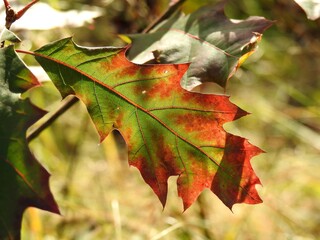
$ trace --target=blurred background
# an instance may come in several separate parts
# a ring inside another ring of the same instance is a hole
[[[204,191],[196,202],[183,214],[182,203],[177,196],[175,178],[170,178],[167,206],[163,209],[157,197],[144,182],[137,169],[128,166],[126,145],[117,131],[101,143],[83,105],[79,102],[30,143],[33,153],[52,175],[50,182],[52,191],[62,212],[61,216],[30,208],[25,212],[21,239],[40,240],[134,239],[176,239],[261,240],[278,239],[299,240],[320,239],[320,82],[320,20],[310,21],[300,7],[292,0],[229,0],[225,12],[229,18],[243,19],[256,14],[276,21],[275,25],[266,31],[257,51],[245,62],[228,84],[227,93],[231,95],[231,101],[252,114],[237,121],[225,125],[226,130],[249,139],[254,144],[267,152],[251,160],[252,164],[264,187],[257,186],[264,203],[257,205],[236,204],[231,212],[211,191]],[[135,33],[140,32],[167,8],[169,0],[84,0],[68,1],[48,0],[39,2],[11,28],[24,40],[19,47],[34,50],[47,43],[71,35],[79,45],[100,46],[105,45],[124,46],[117,34]],[[34,103],[49,111],[57,109],[61,103],[61,96],[49,81],[45,81],[42,88],[34,89],[29,93]],[[188,0],[183,7],[187,13],[214,0]],[[37,65],[31,57],[24,57],[25,61],[32,65]],[[9,1],[15,7],[28,1]],[[45,8],[37,10],[37,5]]]

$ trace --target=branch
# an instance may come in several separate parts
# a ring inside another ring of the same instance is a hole
[[[45,129],[49,126],[68,109],[75,104],[78,100],[79,99],[74,96],[70,98],[69,98],[64,102],[61,105],[56,111],[52,113],[48,113],[48,117],[46,121],[44,122],[39,126],[30,132],[26,137],[28,142],[32,141],[35,138]],[[3,0],[6,10],[6,19],[5,27],[9,30],[11,26],[15,21],[19,19],[26,13],[29,8],[39,1],[40,0],[34,0],[32,1],[23,8],[17,12],[14,11],[7,0]],[[1,48],[3,48],[5,43],[5,41],[1,41]],[[22,51],[17,50],[17,52],[28,53],[30,54],[30,52]]]
[[[32,6],[40,0],[34,0],[28,4],[22,9],[16,13],[16,20],[23,16],[26,11]]]
[[[27,10],[37,2],[40,0],[34,0],[28,4],[22,9],[17,12],[14,11],[10,5],[7,0],[4,0],[4,4],[6,9],[6,23],[5,25],[7,29],[10,29],[11,25],[17,20],[23,16]]]
[[[7,0],[3,0],[4,2],[5,7],[7,10],[10,6]]]
[[[77,102],[80,100],[74,96],[70,98],[64,103],[53,113],[48,116],[48,119],[38,127],[31,132],[27,135],[27,141],[31,141],[35,138],[45,129],[49,126],[60,116],[72,106]],[[186,0],[180,0],[176,1],[171,1],[170,5],[166,12],[163,14],[151,24],[142,32],[145,33],[149,31],[161,22],[166,19],[170,17]],[[33,5],[36,1],[33,1],[24,8],[22,14],[23,15],[25,11]],[[25,51],[19,51],[18,49],[18,52],[29,53]]]
[[[37,2],[40,0],[34,0],[28,4],[22,9],[17,12],[15,12],[13,8],[12,8],[7,0],[3,0],[5,7],[6,11],[6,15],[5,22],[6,20],[5,27],[9,30],[12,24],[17,20],[23,16],[27,10]],[[0,47],[3,48],[5,44],[5,41],[2,41]]]
[[[65,100],[59,107],[56,111],[47,113],[48,117],[45,121],[46,122],[41,123],[41,125],[30,131],[26,138],[28,142],[32,141],[35,138],[45,129],[49,126],[58,118],[67,110],[72,106],[80,100],[77,97],[73,96],[72,97],[65,99]]]

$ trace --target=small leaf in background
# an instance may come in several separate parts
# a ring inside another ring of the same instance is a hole
[[[262,151],[258,148],[252,145],[245,139],[226,133],[222,125],[243,116],[247,113],[230,102],[228,96],[206,95],[187,91],[180,87],[181,78],[188,68],[188,64],[146,65],[138,65],[131,62],[125,57],[126,48],[87,48],[76,45],[72,40],[68,38],[45,46],[34,53],[36,59],[46,71],[63,96],[75,95],[84,102],[102,140],[114,129],[118,129],[121,133],[128,146],[129,163],[139,169],[144,179],[158,196],[162,204],[165,205],[167,194],[167,181],[170,176],[178,176],[177,184],[179,196],[183,199],[184,209],[188,208],[205,188],[210,188],[230,209],[233,204],[243,202],[253,204],[262,202],[254,186],[260,183],[250,164],[250,159]]]
[[[205,6],[194,12],[189,15],[184,15],[180,10],[170,18],[157,26],[146,34],[140,34],[128,35],[132,41],[132,47],[129,52],[129,58],[138,63],[143,63],[151,61],[159,63],[180,63],[191,62],[190,68],[182,81],[182,86],[188,90],[192,90],[196,87],[204,83],[215,83],[225,89],[227,81],[235,72],[239,65],[241,56],[251,54],[255,49],[257,43],[261,38],[263,31],[272,25],[272,22],[262,17],[250,17],[245,20],[238,20],[228,19],[224,13],[224,3],[221,4]]]
[[[7,41],[9,41],[15,43],[21,42],[21,41],[18,36],[17,36],[11,31],[6,28],[4,28],[1,33],[0,38],[0,42]]]
[[[319,18],[320,16],[320,1],[318,0],[295,0],[296,3],[306,12],[308,19],[313,20],[315,20]]]
[[[49,189],[49,174],[36,160],[29,150],[26,137],[27,128],[46,113],[35,106],[27,99],[21,99],[20,94],[32,87],[39,85],[37,80],[16,54],[12,45],[8,47],[0,49],[0,239],[20,239],[20,230],[23,212],[28,207],[35,207],[57,213],[59,212],[58,208]]]

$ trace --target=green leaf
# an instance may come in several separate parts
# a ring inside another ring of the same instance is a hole
[[[45,46],[34,53],[37,60],[47,72],[54,83],[63,96],[75,95],[84,102],[102,140],[114,129],[119,129],[128,146],[129,164],[138,168],[144,179],[158,196],[162,204],[165,205],[167,193],[167,181],[170,176],[178,176],[177,184],[179,196],[182,198],[185,210],[191,205],[205,188],[211,189],[230,209],[233,204],[243,202],[253,204],[262,202],[254,186],[261,183],[253,171],[249,159],[262,151],[253,146],[245,139],[225,133],[222,125],[247,114],[230,102],[228,96],[208,95],[192,93],[181,88],[180,83],[181,78],[188,68],[188,64],[146,65],[138,65],[128,61],[125,55],[126,48],[85,48],[77,45],[69,38]]]
[[[20,38],[17,36],[11,31],[6,28],[4,28],[1,33],[0,36],[0,42],[7,41],[9,41],[15,43],[21,42]]]
[[[8,47],[0,49],[0,154],[0,239],[20,239],[20,230],[22,217],[24,210],[28,207],[35,207],[58,213],[58,208],[50,192],[48,184],[49,174],[36,160],[29,150],[26,138],[26,132],[27,128],[44,115],[45,112],[34,106],[28,99],[22,100],[19,95],[32,87],[39,85],[38,81],[33,74],[29,71],[21,60],[14,51],[13,46]]]
[[[296,3],[306,12],[308,19],[313,20],[315,20],[319,18],[320,16],[320,1],[318,0],[295,0]]]
[[[272,25],[272,22],[262,17],[251,17],[245,20],[236,20],[228,19],[224,13],[224,3],[217,5],[209,5],[203,7],[188,16],[179,11],[147,34],[138,34],[128,35],[132,40],[132,47],[129,53],[129,58],[138,63],[144,63],[150,61],[161,63],[180,63],[191,62],[190,68],[182,81],[182,85],[186,90],[191,90],[203,83],[215,83],[224,88],[225,88],[228,80],[235,72],[247,56],[253,53],[257,44],[261,38],[264,30]]]

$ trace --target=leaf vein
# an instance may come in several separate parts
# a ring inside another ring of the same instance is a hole
[[[162,125],[170,132],[193,147],[198,150],[210,159],[215,165],[219,166],[219,164],[211,157],[201,149],[197,146],[176,132],[164,123],[163,121],[153,114],[148,110],[137,104],[127,97],[121,93],[105,83],[82,71],[82,70],[74,68],[74,66],[68,64],[55,58],[40,54],[40,53],[33,52],[32,54],[38,57],[41,57],[52,61],[72,69],[82,75],[88,78],[104,87],[132,105],[144,112],[157,121]]]
[[[239,59],[238,57],[231,54],[209,42],[197,36],[192,34],[179,29],[175,29],[171,28],[173,29],[169,29],[166,31],[170,31],[179,33],[185,35],[191,39],[197,40],[203,44],[204,44],[215,49],[216,50],[221,52],[230,57],[237,59]],[[158,32],[160,32],[159,30]]]
[[[151,156],[150,149],[149,149],[147,144],[146,141],[142,128],[138,115],[138,112],[136,108],[135,114],[138,125],[139,130],[145,146],[146,148],[147,153],[149,156],[150,163],[152,164],[153,168],[153,170],[157,168],[156,167],[155,168],[154,163]],[[161,189],[160,186],[157,174],[154,174],[157,182],[158,187],[159,191]]]
[[[207,110],[189,107],[177,106],[173,106],[169,107],[165,107],[153,108],[147,110],[151,112],[155,111],[159,111],[166,110],[176,109],[190,111],[209,112],[220,113],[229,114],[233,114],[235,113],[231,111],[227,111],[213,110],[215,109],[211,110]]]
[[[119,83],[117,83],[117,84],[110,86],[114,89],[119,86],[123,85],[137,82],[142,81],[148,81],[159,80],[159,79],[173,76],[175,74],[169,74],[169,75],[158,77],[153,78],[139,79],[134,79],[132,80]]]
[[[101,117],[103,124],[104,127],[106,124],[106,122],[102,112],[101,105],[98,97],[97,96],[96,87],[96,83],[94,80],[93,84],[94,96],[96,100],[98,109],[99,109],[99,114],[100,112],[99,116]]]
[[[39,196],[39,194],[34,190],[32,186],[22,173],[17,169],[16,168],[9,160],[5,160],[5,161],[18,175],[23,181],[30,189],[35,195]],[[39,198],[41,198],[40,196]]]
[[[184,173],[186,174],[188,185],[189,187],[189,171],[188,173],[187,168],[184,162],[179,149],[177,138],[177,136],[175,136],[175,143],[178,155],[179,158],[181,163],[182,163],[184,170],[184,171],[180,173],[179,177]]]

